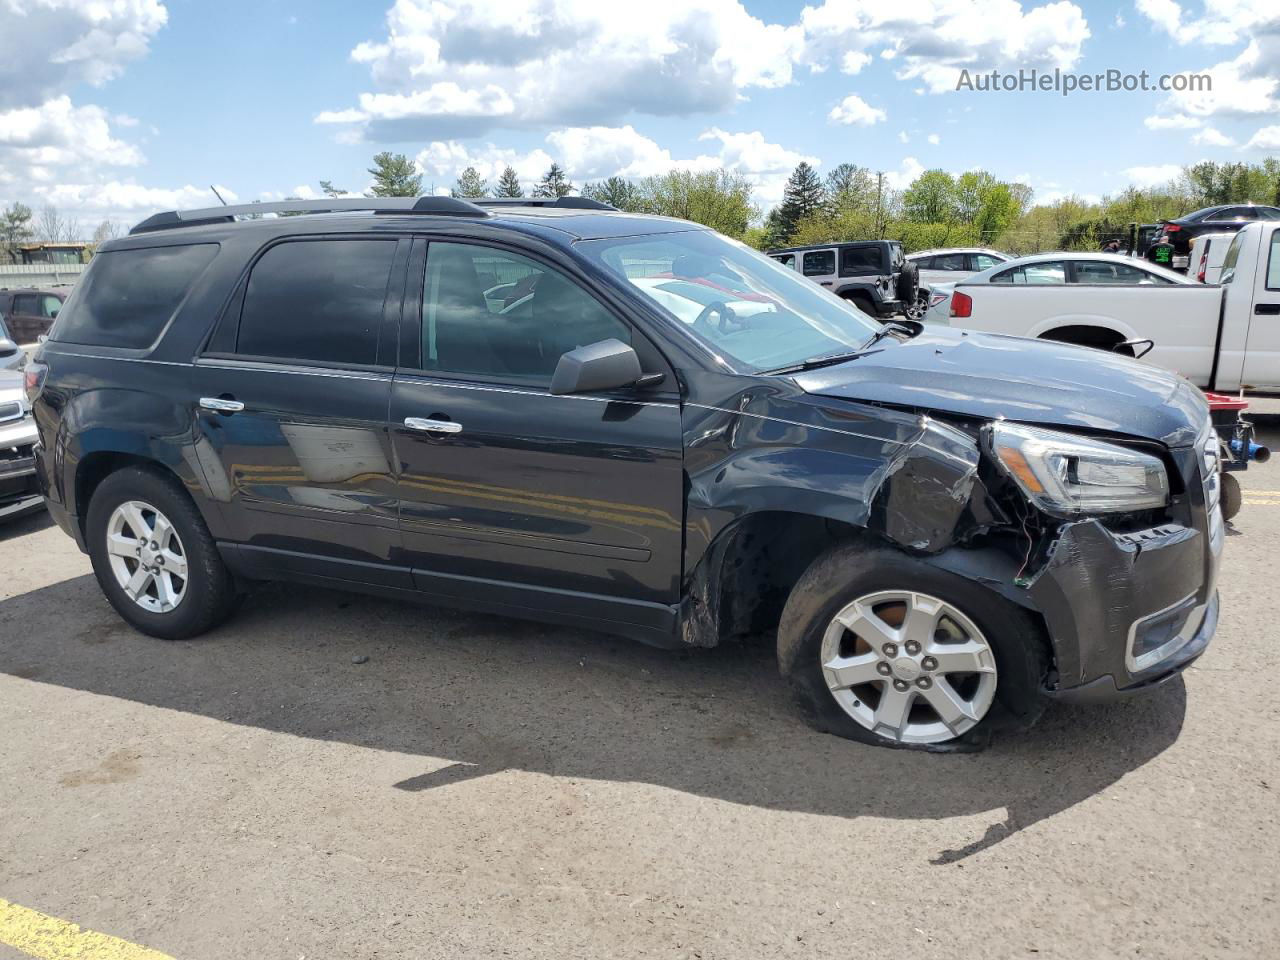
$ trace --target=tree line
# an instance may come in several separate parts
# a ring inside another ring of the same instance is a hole
[[[1158,223],[1206,206],[1250,202],[1280,206],[1280,159],[1269,157],[1258,163],[1200,163],[1185,167],[1165,185],[1129,189],[1091,201],[1072,195],[1036,205],[1029,185],[1001,180],[982,169],[954,175],[940,169],[923,170],[905,189],[895,189],[888,174],[851,163],[840,163],[822,177],[808,162],[800,162],[788,178],[780,204],[763,213],[749,178],[727,169],[697,170],[675,168],[665,173],[636,179],[615,176],[576,185],[556,161],[531,187],[533,197],[562,197],[576,193],[626,211],[682,218],[702,224],[760,248],[873,239],[899,239],[908,251],[934,247],[984,245],[1018,254],[1057,249],[1090,250],[1113,238],[1126,239],[1130,223]],[[23,203],[12,203],[0,213],[0,252],[15,255],[18,245],[36,240],[51,242],[82,239],[80,223],[47,205],[38,215]],[[411,197],[424,195],[424,176],[408,156],[383,151],[372,159],[370,197]],[[508,165],[492,185],[471,165],[459,174],[449,193],[458,198],[523,197],[526,191],[516,171]],[[106,219],[93,231],[93,245],[122,232],[116,222]],[[321,192],[333,198],[350,192],[321,179]]]

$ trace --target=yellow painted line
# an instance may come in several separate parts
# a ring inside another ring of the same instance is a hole
[[[0,944],[8,945],[39,960],[175,960],[171,956],[109,935],[81,929],[78,925],[0,899]]]

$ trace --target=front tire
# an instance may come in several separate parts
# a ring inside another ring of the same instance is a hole
[[[848,543],[836,546],[815,561],[796,584],[785,607],[778,632],[778,662],[804,715],[816,729],[870,744],[921,749],[981,748],[997,727],[1027,727],[1037,719],[1045,703],[1040,687],[1048,659],[1040,632],[1027,614],[983,587],[891,549]]]
[[[198,636],[220,623],[232,612],[238,599],[233,581],[197,508],[175,477],[153,469],[132,466],[109,475],[96,489],[90,502],[85,531],[93,569],[103,593],[119,615],[139,631],[161,639],[176,640]]]

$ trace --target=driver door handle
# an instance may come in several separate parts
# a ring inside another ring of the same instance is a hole
[[[405,427],[415,431],[448,434],[457,434],[462,432],[462,424],[453,421],[413,417],[405,417],[404,422]]]
[[[244,410],[244,403],[239,401],[217,397],[202,397],[199,401],[199,406],[204,409],[224,413],[235,413]]]

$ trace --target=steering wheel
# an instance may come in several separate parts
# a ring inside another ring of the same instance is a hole
[[[733,332],[731,328],[746,328],[750,322],[745,318],[740,318],[730,306],[723,301],[717,301],[704,307],[695,319],[694,327],[712,327],[710,319],[714,313],[720,318],[714,328],[722,335]]]

